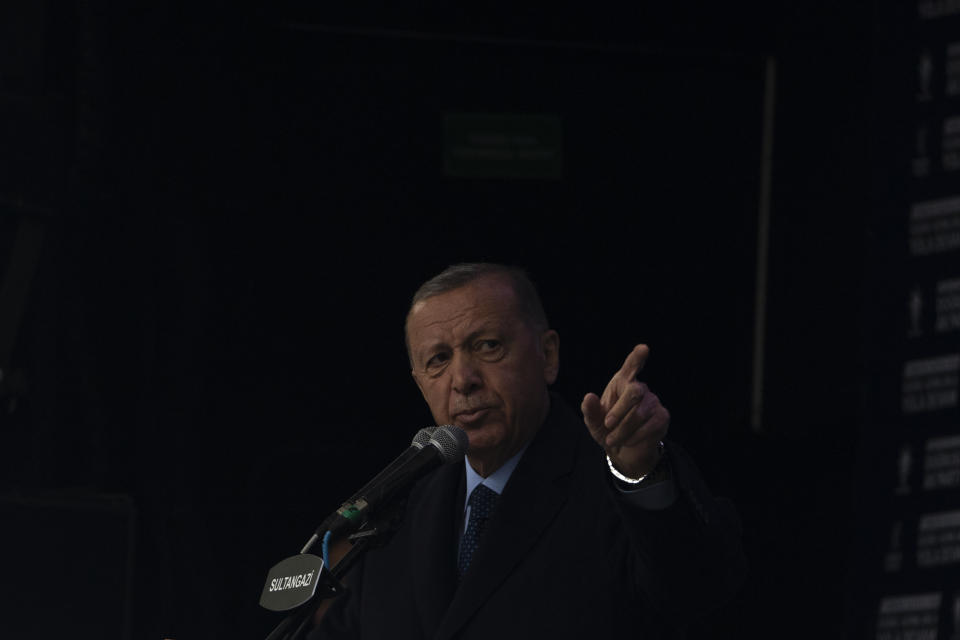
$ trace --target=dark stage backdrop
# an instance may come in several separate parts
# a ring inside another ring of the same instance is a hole
[[[245,519],[249,565],[239,574],[252,594],[264,567],[298,548],[314,523],[430,420],[407,373],[400,327],[414,285],[452,261],[482,259],[524,264],[541,285],[549,314],[561,334],[564,358],[559,388],[575,401],[587,390],[599,390],[633,343],[646,340],[654,348],[648,378],[674,410],[677,437],[704,448],[713,433],[746,427],[751,336],[762,72],[758,60],[379,38],[291,30],[223,107],[228,116],[212,119],[230,152],[215,155],[214,181],[234,206],[218,207],[183,235],[198,243],[193,266],[206,269],[196,348],[211,360],[197,404],[206,414],[202,424],[193,416],[189,452],[176,445],[199,476],[233,466],[235,473],[211,481],[202,507]],[[478,137],[546,135],[555,173],[544,177],[463,177],[443,163],[458,140],[448,126],[459,115],[479,116]],[[555,126],[551,134],[497,129],[482,116],[532,116]],[[194,132],[174,129],[156,136],[161,150],[178,161]],[[250,484],[247,505],[210,497],[234,494],[231,480],[241,477]]]
[[[62,115],[77,126],[66,161],[74,180],[41,220],[46,232],[13,359],[29,388],[6,419],[3,480],[14,492],[58,491],[65,487],[131,495],[137,510],[133,606],[134,637],[252,637],[264,635],[277,618],[255,606],[266,568],[297,550],[326,513],[403,447],[415,430],[432,422],[408,373],[401,329],[408,299],[419,282],[453,261],[490,260],[524,265],[540,285],[551,321],[561,334],[563,364],[557,388],[576,404],[587,390],[599,391],[633,345],[643,340],[653,348],[645,378],[673,411],[675,437],[709,460],[708,452],[748,429],[763,78],[761,56],[336,32],[267,24],[203,33],[148,17],[101,22],[84,12],[90,27],[76,43],[82,53],[75,108]],[[721,489],[732,482],[722,472],[711,477]]]

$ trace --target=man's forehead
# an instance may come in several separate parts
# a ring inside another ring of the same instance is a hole
[[[508,317],[513,317],[516,311],[516,296],[510,283],[497,276],[487,276],[455,289],[420,300],[412,306],[407,318],[407,331],[427,329],[431,327],[447,327],[493,323]]]

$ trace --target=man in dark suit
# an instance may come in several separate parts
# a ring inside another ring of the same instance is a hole
[[[678,637],[691,617],[727,599],[740,583],[743,567],[737,517],[728,503],[711,498],[689,458],[675,445],[662,443],[671,419],[655,394],[635,378],[650,352],[644,344],[634,348],[601,395],[587,394],[582,404],[583,419],[547,390],[559,371],[559,337],[548,325],[534,287],[522,271],[489,263],[452,266],[417,290],[407,316],[406,331],[412,374],[438,424],[456,424],[467,432],[470,446],[465,463],[444,466],[421,482],[411,494],[402,526],[386,546],[371,551],[350,575],[350,592],[336,601],[310,638],[431,638],[550,637],[649,638]]]

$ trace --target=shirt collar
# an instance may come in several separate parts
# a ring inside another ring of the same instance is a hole
[[[502,466],[489,476],[485,478],[481,476],[474,470],[465,456],[466,481],[466,493],[465,508],[471,494],[478,485],[482,484],[496,493],[501,494],[514,470],[529,444],[529,443],[505,462]]]

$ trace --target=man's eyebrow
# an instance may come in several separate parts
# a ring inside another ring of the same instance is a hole
[[[484,334],[494,333],[498,338],[502,338],[502,331],[499,323],[485,323],[467,335],[461,344],[466,345],[471,343]]]
[[[484,334],[495,334],[498,339],[503,339],[503,332],[501,323],[494,321],[489,321],[482,324],[467,335],[457,346],[461,348],[470,344]],[[452,348],[450,344],[445,340],[437,340],[436,342],[432,342],[425,345],[413,352],[417,356],[424,359],[434,354],[439,351]]]
[[[417,350],[417,354],[421,356],[421,357],[430,354],[436,353],[437,351],[450,348],[446,341],[438,340],[437,341],[429,343]]]

